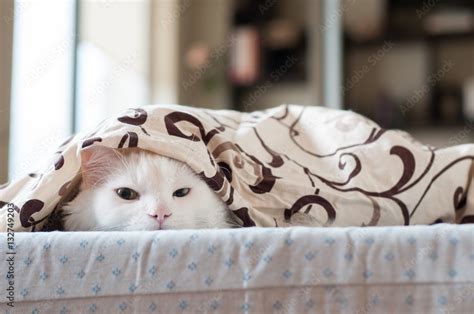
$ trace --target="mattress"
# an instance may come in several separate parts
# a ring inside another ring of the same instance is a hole
[[[308,313],[435,313],[469,313],[474,307],[474,227],[467,225],[438,224],[431,226],[345,228],[260,228],[134,232],[48,232],[0,234],[2,253],[2,279],[0,283],[2,312],[23,313]]]

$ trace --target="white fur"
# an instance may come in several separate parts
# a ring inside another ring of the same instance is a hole
[[[65,230],[76,231],[101,230],[142,230],[175,229],[220,228],[235,226],[235,221],[230,220],[230,212],[214,191],[185,164],[159,155],[141,151],[135,151],[131,153],[115,153],[117,158],[110,158],[104,163],[106,157],[98,153],[91,158],[89,166],[84,171],[94,171],[94,175],[102,177],[95,185],[90,186],[82,182],[78,196],[63,207],[64,215],[63,221]],[[161,228],[156,220],[147,214],[159,206],[164,206],[173,214],[164,221]],[[139,193],[139,200],[123,200],[116,193],[116,189],[122,187],[130,188]],[[173,197],[173,192],[181,188],[191,188],[190,194],[181,198]]]

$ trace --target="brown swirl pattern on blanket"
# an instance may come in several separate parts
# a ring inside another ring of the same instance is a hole
[[[241,220],[243,226],[288,226],[298,224],[314,226],[360,226],[426,224],[445,222],[471,223],[474,219],[474,188],[472,183],[474,152],[474,144],[442,149],[424,146],[403,132],[383,129],[373,122],[355,113],[322,108],[285,105],[268,110],[250,113],[240,113],[232,111],[217,111],[170,105],[137,108],[103,122],[95,129],[69,139],[59,147],[49,166],[34,177],[25,177],[0,189],[0,206],[11,201],[19,211],[15,226],[16,230],[30,231],[40,228],[70,187],[73,180],[80,172],[80,150],[93,145],[104,145],[118,149],[141,148],[188,163],[226,203]],[[0,213],[6,214],[4,206]]]

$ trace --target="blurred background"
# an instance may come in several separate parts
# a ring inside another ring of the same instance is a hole
[[[54,147],[71,134],[92,127],[105,118],[127,108],[153,103],[175,103],[216,109],[220,108],[253,111],[287,103],[348,109],[364,114],[387,128],[402,128],[412,132],[416,138],[434,146],[447,146],[474,141],[474,1],[470,0],[29,0],[0,0],[0,183],[17,178],[35,169],[43,157],[54,151]]]

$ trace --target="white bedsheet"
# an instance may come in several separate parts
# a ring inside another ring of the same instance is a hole
[[[2,257],[2,278],[0,282],[2,312],[23,313],[296,313],[402,313],[470,313],[474,307],[474,227],[469,225],[440,225],[430,226],[346,228],[252,228],[228,230],[193,230],[146,232],[15,233],[16,255],[8,254],[6,233],[0,234]],[[14,256],[14,308],[8,307],[7,290],[9,286],[7,278],[9,256]]]

